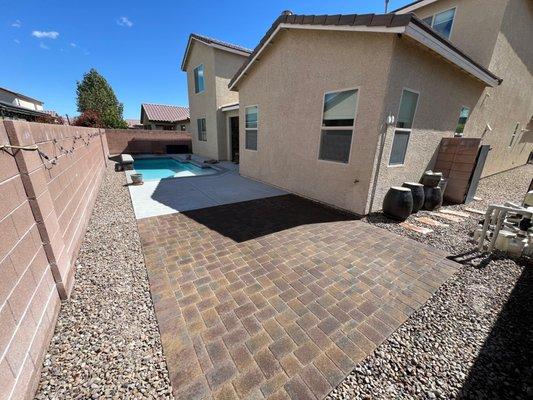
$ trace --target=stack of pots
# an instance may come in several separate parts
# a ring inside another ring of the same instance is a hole
[[[442,173],[438,172],[426,171],[422,178],[421,183],[411,182],[404,182],[402,186],[391,187],[385,196],[383,203],[383,210],[384,214],[393,219],[402,221],[406,220],[411,213],[415,213],[423,208],[430,211],[437,209],[442,205],[443,199],[443,193],[448,180],[442,178]]]
[[[424,209],[431,211],[437,209],[442,205],[443,199],[443,193],[446,186],[447,182],[446,180],[442,178],[442,173],[438,172],[426,171],[422,178],[422,183],[424,187],[424,195],[425,199],[424,204]]]

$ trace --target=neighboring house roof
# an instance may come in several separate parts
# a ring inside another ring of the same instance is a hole
[[[499,85],[502,80],[487,69],[476,62],[449,41],[418,18],[413,13],[399,15],[391,14],[376,14],[324,15],[305,15],[283,14],[276,20],[249,57],[245,63],[241,66],[228,85],[231,91],[254,63],[259,61],[259,56],[279,31],[283,29],[296,29],[329,30],[387,33],[403,34],[410,37],[441,56],[473,76],[491,86]]]
[[[189,37],[185,53],[184,54],[181,66],[182,71],[185,71],[185,66],[193,41],[198,41],[212,47],[227,51],[244,56],[247,56],[252,53],[252,49],[250,49],[237,45],[226,42],[220,40],[197,34],[191,33]]]
[[[2,111],[6,111],[16,113],[23,115],[35,116],[37,116],[35,117],[48,115],[48,114],[42,111],[33,110],[28,108],[15,105],[11,103],[0,101],[0,116],[2,115]]]
[[[145,112],[147,119],[151,121],[166,122],[175,122],[188,120],[190,118],[189,113],[189,108],[185,107],[176,106],[170,105],[165,105],[145,103],[141,105],[141,120],[142,118],[142,109]]]
[[[43,102],[39,100],[25,95],[8,89],[3,87],[0,87],[0,90],[10,93],[15,96],[29,101],[34,102],[41,104],[45,104]]]
[[[402,14],[406,13],[411,12],[417,9],[436,2],[440,0],[416,0],[393,11],[391,12],[394,13]]]

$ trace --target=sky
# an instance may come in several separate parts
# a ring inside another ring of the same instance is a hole
[[[180,68],[189,33],[198,33],[250,48],[254,47],[281,12],[288,9],[298,14],[384,13],[384,0],[269,0],[265,1],[221,0],[186,1],[182,0],[135,0],[123,1],[111,0],[71,1],[45,0],[0,0],[0,36],[2,40],[2,61],[0,65],[0,86],[44,101],[46,109],[71,116],[77,115],[76,104],[76,84],[90,68],[96,68],[111,84],[120,102],[124,103],[124,118],[139,119],[141,103],[188,105],[186,75]],[[411,2],[411,0],[390,0],[389,11]]]

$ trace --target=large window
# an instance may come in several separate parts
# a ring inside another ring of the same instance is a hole
[[[464,127],[467,121],[469,116],[470,110],[468,107],[462,107],[460,113],[459,119],[455,131],[456,135],[461,136],[464,131]]]
[[[431,26],[434,30],[438,32],[445,37],[448,38],[450,37],[455,13],[455,8],[452,9],[444,11],[423,19],[424,22]]]
[[[206,119],[204,118],[200,118],[202,119],[197,119],[198,139],[200,141],[207,141],[206,126]]]
[[[250,106],[245,108],[245,148],[249,150],[257,150],[258,123],[258,106]]]
[[[194,69],[194,75],[195,93],[199,93],[203,92],[205,88],[204,81],[204,64],[200,65]]]
[[[419,97],[418,93],[404,89],[402,94],[398,116],[393,141],[391,152],[389,160],[389,165],[403,165],[404,163],[415,114]]]
[[[324,97],[319,159],[323,160],[347,163],[349,159],[356,111],[358,90],[354,89],[343,91],[326,93]]]

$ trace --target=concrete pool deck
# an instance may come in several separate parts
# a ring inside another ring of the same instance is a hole
[[[240,202],[287,194],[287,192],[259,182],[240,176],[238,172],[238,166],[230,162],[220,162],[213,167],[222,169],[218,174],[210,175],[165,179],[154,181],[147,181],[142,185],[138,186],[128,185],[135,213],[137,219],[157,216]],[[127,171],[128,176],[133,171]]]

